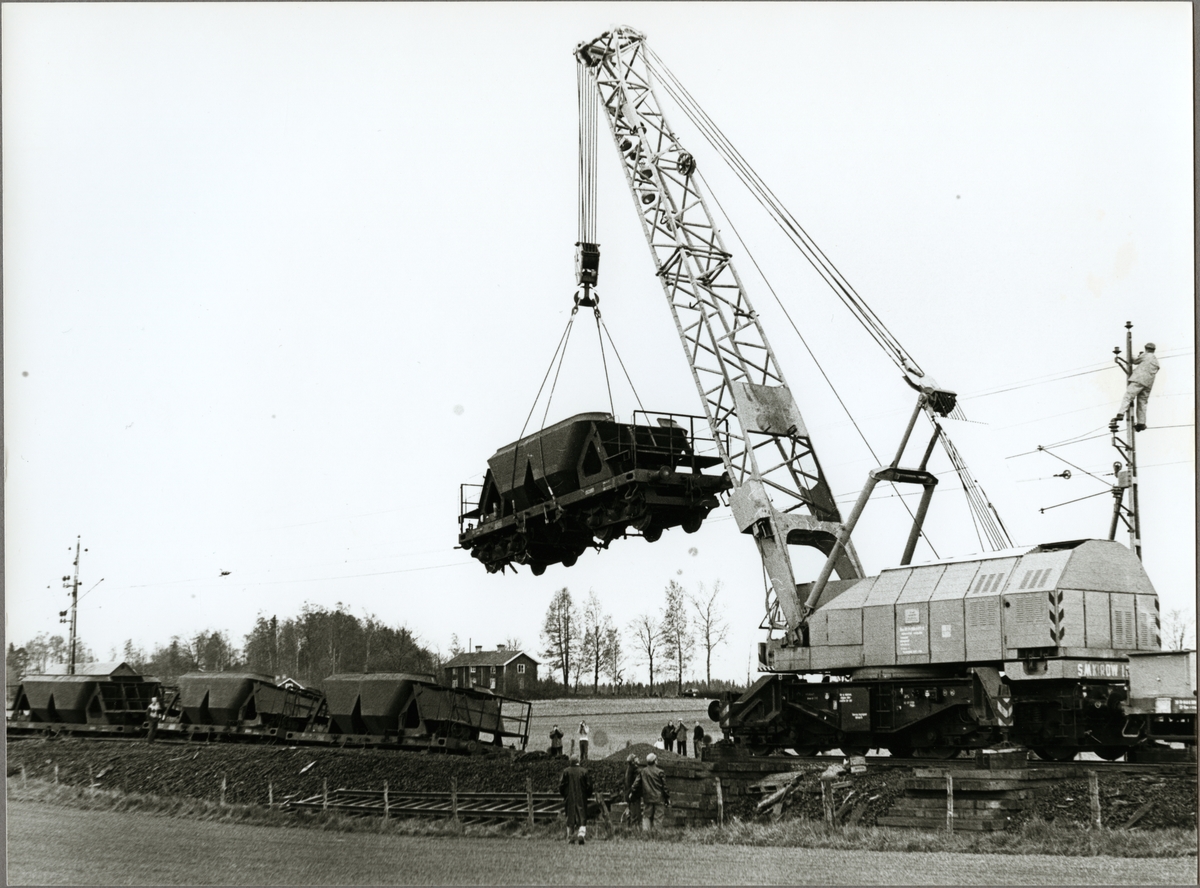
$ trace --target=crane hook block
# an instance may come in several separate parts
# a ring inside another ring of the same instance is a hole
[[[586,287],[591,287],[597,285],[599,267],[600,253],[598,244],[583,242],[576,242],[576,266],[577,284]]]

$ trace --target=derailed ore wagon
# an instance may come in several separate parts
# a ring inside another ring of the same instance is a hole
[[[277,683],[271,676],[257,673],[189,673],[180,677],[177,687],[165,686],[155,679],[144,679],[122,663],[120,673],[106,679],[91,675],[27,676],[18,689],[7,725],[9,737],[73,735],[141,738],[147,731],[146,712],[151,696],[160,696],[166,711],[158,732],[159,739],[254,742],[417,750],[470,754],[512,743],[523,750],[527,744],[531,704],[482,689],[441,687],[427,674],[387,673],[337,674],[324,679],[322,689],[305,688],[289,680]]]
[[[680,526],[688,533],[696,532],[711,510],[719,505],[718,494],[731,489],[728,474],[706,474],[702,471],[721,465],[720,455],[697,452],[713,439],[697,436],[696,427],[707,428],[706,420],[692,415],[636,412],[632,423],[619,423],[608,413],[581,413],[500,448],[490,457],[483,485],[463,484],[460,493],[460,543],[493,574],[515,564],[525,564],[538,576],[552,563],[571,567],[588,548],[604,549],[614,540],[635,531],[649,542],[657,541],[665,529]]]

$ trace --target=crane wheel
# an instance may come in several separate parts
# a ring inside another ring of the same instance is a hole
[[[657,541],[662,537],[663,530],[660,526],[652,525],[644,529],[642,533],[643,536],[647,541],[652,543]]]
[[[1073,760],[1078,750],[1070,747],[1034,747],[1033,752],[1041,759],[1046,761],[1065,762]]]
[[[547,565],[541,562],[534,561],[529,563],[530,570],[534,576],[540,576],[546,572]]]

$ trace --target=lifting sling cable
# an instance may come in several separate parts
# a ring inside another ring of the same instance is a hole
[[[601,327],[601,320],[598,305],[594,310],[596,322],[597,335],[607,391],[610,404],[610,410],[615,420],[616,416],[615,405],[613,399],[604,346],[604,342]]]
[[[525,432],[536,408],[538,402],[557,360],[557,368],[548,398],[542,424],[544,428],[545,421],[557,382],[558,374],[561,369],[577,309],[573,309],[569,319],[552,358],[536,395],[530,411],[518,437],[518,442],[525,437]],[[510,481],[510,487],[516,487],[517,463],[517,452],[514,444],[514,451]],[[550,494],[553,499],[554,493],[551,487]],[[544,467],[545,462],[543,453],[542,463]],[[542,441],[539,437],[539,448]]]
[[[729,141],[656,54],[647,45],[647,65],[657,75],[667,91],[781,228],[839,297],[868,333],[903,372],[924,375],[917,363],[852,287]],[[979,514],[979,519],[992,528],[988,539],[1001,541],[996,546],[1013,545],[1002,525],[995,527],[999,519],[990,503],[980,494],[963,461],[955,451],[951,456],[965,490],[969,492],[968,505]],[[939,428],[939,436],[945,448],[950,440],[927,409],[930,420]],[[960,405],[956,404],[949,417],[960,421],[966,419]]]
[[[526,430],[536,408],[537,403],[557,360],[560,369],[562,361],[560,357],[560,351],[565,358],[566,345],[570,335],[574,319],[575,312],[573,311],[548,367],[526,420],[517,439],[524,438]],[[557,373],[555,373],[555,383],[557,380]],[[546,407],[548,412],[549,400]],[[552,399],[553,387],[550,395]]]
[[[701,173],[697,172],[696,175],[708,191],[718,209],[729,225],[734,235],[799,339],[857,433],[877,464],[883,464],[876,453],[821,364],[807,343],[798,326],[778,296],[776,291],[730,217]],[[939,557],[935,548],[922,527],[921,536],[933,552],[935,558]],[[899,497],[901,503],[911,518],[915,521],[915,516],[903,497]],[[900,492],[894,482],[889,482],[898,496]]]
[[[598,321],[603,328],[604,335],[608,337],[609,342],[628,383],[640,410],[644,413],[646,412],[632,380],[621,358],[609,331],[606,325],[598,317]]]
[[[919,365],[842,275],[761,178],[745,160],[656,54],[647,46],[647,63],[679,106],[799,249],[869,334],[902,371],[923,375]]]

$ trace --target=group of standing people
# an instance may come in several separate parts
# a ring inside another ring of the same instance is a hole
[[[664,750],[676,752],[680,755],[687,756],[688,736],[689,730],[681,718],[678,723],[668,722],[662,730],[661,735]],[[699,758],[703,747],[705,734],[701,722],[697,721],[691,732],[693,742],[694,756]]]
[[[582,762],[586,762],[588,758],[589,740],[589,731],[586,723],[581,721],[578,730],[578,755],[572,758],[576,757]],[[563,732],[556,723],[549,734],[550,743],[549,754],[553,756],[563,756]]]
[[[626,817],[631,827],[640,824],[642,831],[649,832],[663,822],[666,807],[670,805],[665,772],[656,765],[657,755],[649,753],[644,766],[634,754],[628,755],[624,779],[624,798],[627,804]],[[589,772],[583,766],[579,754],[571,754],[569,765],[560,776],[559,793],[564,798],[568,843],[584,845],[587,837],[588,801],[593,795],[594,789]]]

